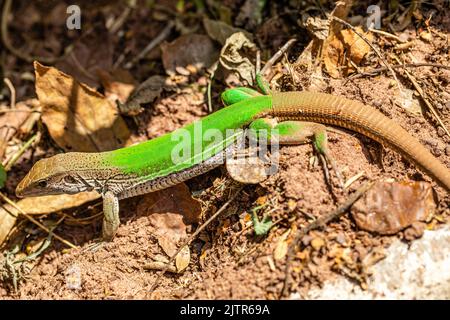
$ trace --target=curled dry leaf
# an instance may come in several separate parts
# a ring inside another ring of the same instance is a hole
[[[208,68],[214,64],[218,57],[218,53],[211,39],[207,35],[191,34],[185,34],[170,43],[165,43],[161,44],[162,56],[162,61],[167,74],[175,74],[177,68],[180,67],[185,68],[190,65],[196,67],[197,69]]]
[[[46,125],[51,136],[60,147],[67,151],[73,151],[96,152],[116,149],[123,146],[130,135],[124,120],[118,114],[117,107],[101,94],[84,84],[80,83],[69,76],[52,67],[47,67],[35,62],[36,82],[36,90],[42,109],[42,120]]]
[[[255,77],[255,67],[251,61],[256,55],[256,45],[242,32],[238,32],[231,35],[226,41],[221,51],[219,60],[222,66],[226,69],[237,73],[241,79],[247,82],[248,84],[253,85]]]
[[[356,202],[351,209],[351,213],[359,228],[369,231],[384,234],[394,234],[418,221],[425,221],[434,214],[436,207],[434,200],[433,190],[429,184],[424,182],[400,182],[384,181],[377,183]]]

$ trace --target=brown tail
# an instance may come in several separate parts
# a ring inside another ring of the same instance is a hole
[[[356,101],[340,97],[322,93],[304,92],[286,92],[273,94],[273,108],[271,114],[281,119],[302,120],[310,121],[343,127],[362,134],[384,144],[388,145],[419,166],[428,174],[450,192],[450,170],[436,158],[415,138],[395,122],[385,116],[377,110],[373,108]]]

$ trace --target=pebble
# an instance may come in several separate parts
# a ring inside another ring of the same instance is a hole
[[[325,245],[325,241],[321,238],[319,237],[317,237],[311,240],[311,245],[313,248],[313,249],[317,251]]]
[[[446,155],[449,156],[450,156],[450,145],[448,145],[445,150]]]
[[[439,137],[441,137],[445,135],[445,130],[441,127],[439,126],[437,130],[437,133]]]
[[[440,157],[442,153],[440,149],[436,147],[434,147],[433,149],[432,147],[432,151],[431,149],[433,155],[436,157]]]

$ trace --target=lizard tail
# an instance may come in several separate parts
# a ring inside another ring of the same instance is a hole
[[[434,156],[415,138],[394,121],[385,116],[379,111],[360,102],[344,98],[323,93],[309,92],[286,92],[282,93],[274,93],[272,99],[272,109],[270,114],[282,120],[304,120],[333,125],[349,129],[369,137],[383,144],[386,144],[419,166],[430,176],[442,185],[446,190],[450,192],[450,169],[448,168]]]

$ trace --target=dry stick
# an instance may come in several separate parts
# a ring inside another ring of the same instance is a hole
[[[148,54],[152,49],[156,47],[169,36],[170,33],[175,24],[174,21],[171,20],[156,38],[153,39],[139,54],[124,66],[127,69],[131,69],[134,65],[137,62]]]
[[[391,66],[393,69],[404,68],[427,67],[432,67],[441,68],[445,69],[450,70],[450,66],[434,63],[413,63],[411,64],[403,64],[393,65]],[[380,67],[382,68],[377,68],[370,71],[365,72],[356,74],[353,76],[351,76],[347,79],[352,79],[352,80],[366,76],[370,76],[389,70],[387,67]]]
[[[411,82],[416,90],[419,94],[435,118],[442,127],[448,136],[450,137],[450,133],[441,119],[439,115],[432,104],[429,101],[425,95],[424,92],[413,76],[405,69],[406,70],[404,70],[408,78]],[[397,56],[394,57],[397,61],[397,62],[401,63],[401,62]]]
[[[110,27],[109,30],[110,34],[114,34],[120,29],[127,19],[132,10],[135,9],[136,5],[136,0],[130,0],[122,13],[114,22]]]
[[[335,20],[348,27],[372,48],[382,62],[389,70],[392,74],[397,84],[399,91],[402,92],[402,89],[400,84],[393,69],[387,62],[383,57],[381,53],[370,41],[356,30],[357,29],[347,22],[335,16],[331,17]]]
[[[270,58],[261,70],[261,75],[264,75],[267,70],[272,67],[275,62],[289,49],[291,45],[297,41],[296,39],[290,39]]]
[[[17,210],[24,216],[33,223],[35,224],[43,230],[48,233],[53,233],[53,236],[60,241],[70,247],[74,249],[78,248],[70,242],[66,240],[54,233],[50,230],[44,225],[26,213],[15,203],[7,197],[2,193],[0,191],[0,197],[9,204]]]
[[[11,95],[10,104],[10,108],[13,109],[15,108],[16,102],[16,91],[12,83],[8,78],[3,78],[4,82],[7,86],[10,91]]]
[[[61,56],[56,58],[54,57],[47,57],[31,56],[27,54],[22,51],[15,48],[11,43],[9,39],[8,32],[8,27],[7,23],[9,14],[11,10],[11,0],[5,0],[4,5],[2,10],[0,31],[2,40],[6,48],[13,54],[19,58],[28,62],[33,62],[34,60],[38,60],[46,64],[52,64],[64,57],[70,52],[69,48],[73,49],[74,48],[70,45],[65,49],[65,53]]]
[[[401,43],[405,43],[406,41],[401,40],[399,37],[391,33],[376,29],[372,28],[369,28],[368,30],[374,33],[380,34],[388,38],[394,39],[395,40]]]
[[[5,171],[9,171],[15,163],[20,157],[31,145],[36,139],[38,135],[39,134],[34,134],[18,151],[14,154],[5,166]]]
[[[360,187],[340,206],[335,210],[317,219],[305,227],[299,230],[296,235],[289,247],[288,253],[285,266],[285,277],[281,297],[287,296],[292,279],[290,273],[290,268],[293,258],[295,251],[296,246],[299,242],[306,234],[312,230],[325,226],[329,222],[341,216],[346,213],[353,203],[358,200],[361,196],[373,186],[374,182],[366,182]]]
[[[182,249],[187,245],[202,231],[214,220],[224,211],[237,196],[243,188],[245,186],[240,186],[234,194],[222,206],[217,212],[213,215],[193,233],[177,250],[174,255],[170,258],[166,266],[161,272],[156,279],[150,290],[152,293],[156,289],[158,285],[160,280],[165,273],[170,267],[171,264]]]

